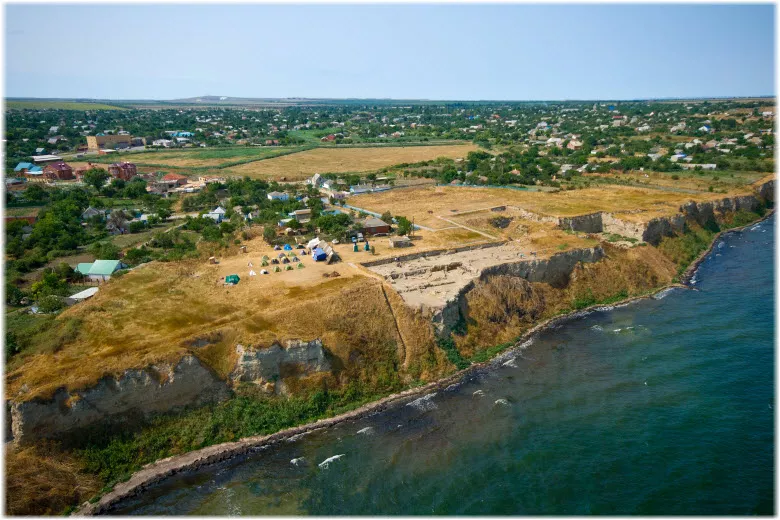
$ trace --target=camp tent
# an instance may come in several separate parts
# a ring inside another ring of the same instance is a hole
[[[286,255],[283,253],[279,253],[278,258],[284,258]]]
[[[285,244],[283,248],[286,251],[291,251],[292,249],[292,248],[289,244]]]
[[[325,260],[327,255],[326,254],[323,250],[319,248],[315,248],[312,253],[312,256],[315,261],[320,261]]]
[[[239,283],[240,279],[238,275],[236,274],[232,274],[225,277],[225,283],[230,284],[235,284]]]
[[[300,260],[295,256],[294,255],[291,259],[292,262],[299,262]]]
[[[305,267],[303,263],[298,263],[297,268],[300,269],[304,268]]]
[[[249,276],[256,276],[256,274],[254,270],[250,270],[249,272]]]
[[[267,260],[263,260],[261,264],[264,267],[269,265],[269,264]]]
[[[261,274],[265,275],[270,273],[268,271],[263,269],[263,270],[260,271],[260,275]]]
[[[277,266],[274,268],[274,272],[280,272],[281,270],[279,266]]]
[[[276,245],[275,245],[273,249],[277,251],[281,249],[280,246]]]
[[[263,255],[262,260],[264,261],[268,261],[269,259],[270,258],[266,255]]]
[[[291,261],[287,258],[284,258],[281,260],[282,264],[289,264],[290,262]]]

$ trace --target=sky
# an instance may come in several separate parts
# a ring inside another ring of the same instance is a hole
[[[632,99],[775,95],[774,5],[575,4],[419,5],[190,5],[178,4],[94,5],[5,5],[5,96],[116,99],[173,99],[209,95],[240,97],[378,98],[456,100]]]

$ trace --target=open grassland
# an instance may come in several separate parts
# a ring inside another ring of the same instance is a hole
[[[468,152],[478,150],[474,144],[458,144],[456,145],[388,147],[324,148],[319,148],[302,152],[227,168],[220,173],[236,176],[269,179],[302,180],[316,173],[359,173],[372,172],[385,167],[403,163],[411,163],[435,159],[439,157],[457,158],[466,156]]]
[[[40,110],[44,109],[73,110],[83,111],[90,110],[126,110],[126,108],[122,107],[98,103],[80,102],[43,101],[16,101],[6,100],[5,105],[7,109],[23,109]]]
[[[610,183],[615,182],[629,182],[639,187],[646,186],[672,191],[690,190],[704,192],[708,191],[710,186],[715,190],[732,194],[744,192],[746,187],[766,176],[766,172],[744,171],[714,170],[716,171],[690,171],[658,172],[648,171],[642,172],[634,171],[622,173],[587,174],[577,179],[577,183],[588,182]]]
[[[99,156],[90,160],[96,163],[108,163],[120,160],[133,162],[141,166],[154,166],[174,168],[219,168],[256,161],[300,151],[307,149],[303,147],[246,147],[220,148],[196,148],[180,150],[170,150],[148,151],[120,154],[122,156]]]
[[[390,309],[381,282],[344,263],[331,266],[313,262],[309,256],[300,257],[306,268],[260,276],[262,254],[277,256],[259,241],[250,243],[248,254],[224,258],[218,265],[209,265],[203,260],[148,264],[104,285],[95,297],[62,313],[31,350],[15,357],[7,368],[7,391],[24,399],[51,395],[58,387],[85,388],[106,374],[120,374],[128,368],[142,368],[154,363],[174,362],[191,351],[225,378],[233,366],[235,344],[267,346],[278,340],[319,338],[348,370],[356,351],[367,367],[392,366],[405,358],[393,317],[400,316],[416,326],[405,331],[405,342],[422,351],[433,347],[428,331],[430,324],[424,321],[416,321],[409,310],[400,305]],[[240,274],[241,283],[227,288],[220,279],[228,274]],[[204,336],[218,338],[203,348],[193,347],[193,341]],[[356,377],[370,381],[376,374],[362,373],[363,368],[358,367]],[[336,271],[342,276],[324,279],[322,273]],[[259,276],[248,277],[250,260]]]
[[[626,218],[643,220],[676,213],[680,205],[690,200],[710,200],[724,196],[716,193],[691,194],[687,193],[675,193],[651,189],[615,186],[555,192],[540,192],[499,188],[429,187],[395,189],[384,192],[360,195],[350,198],[351,205],[379,213],[389,211],[393,214],[415,219],[415,223],[435,229],[439,229],[453,225],[439,217],[449,218],[463,212],[487,209],[504,205],[515,206],[542,215],[560,217],[581,215],[599,211],[626,212]]]

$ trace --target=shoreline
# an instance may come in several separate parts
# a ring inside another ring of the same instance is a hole
[[[608,304],[596,304],[549,318],[535,325],[526,331],[515,341],[513,346],[489,360],[471,365],[450,375],[422,386],[408,389],[365,404],[353,410],[338,415],[282,430],[272,434],[247,437],[236,441],[219,444],[152,462],[134,473],[128,480],[120,483],[94,503],[84,503],[70,516],[89,516],[107,513],[120,501],[138,495],[150,486],[177,474],[194,471],[250,452],[257,449],[272,446],[280,442],[350,421],[356,421],[373,414],[381,412],[408,399],[439,390],[444,390],[453,385],[464,382],[468,376],[506,361],[510,357],[527,347],[535,335],[558,324],[583,317],[593,312],[610,310],[652,297],[671,288],[681,288],[692,289],[690,282],[701,264],[712,251],[719,238],[728,233],[740,231],[764,221],[774,214],[774,209],[770,209],[761,219],[739,227],[721,231],[714,236],[708,248],[699,255],[680,277],[680,282],[669,283],[641,295],[633,296]]]

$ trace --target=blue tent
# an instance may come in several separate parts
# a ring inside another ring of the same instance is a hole
[[[289,244],[285,244],[283,248],[286,251],[291,251],[292,249],[292,248]]]
[[[321,248],[315,248],[313,252],[312,251],[312,256],[315,261],[320,261],[325,260],[327,255],[326,254]]]

